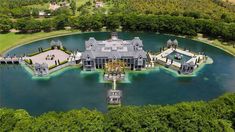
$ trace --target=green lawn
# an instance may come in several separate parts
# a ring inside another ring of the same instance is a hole
[[[0,55],[4,53],[7,50],[13,47],[24,44],[32,42],[38,40],[52,37],[65,35],[70,34],[78,33],[81,31],[77,30],[61,30],[59,31],[55,31],[47,33],[43,32],[31,34],[16,34],[14,33],[0,34]],[[230,45],[224,42],[220,42],[219,40],[210,40],[206,38],[201,37],[201,35],[198,35],[200,36],[194,38],[194,40],[200,41],[211,45],[221,49],[235,56],[235,49],[230,43]]]
[[[43,4],[39,4],[24,6],[27,7],[36,8],[42,10],[50,9],[49,8],[49,3],[45,3]]]
[[[55,31],[47,33],[43,32],[31,34],[16,34],[14,33],[0,34],[0,54],[1,54],[5,51],[9,49],[18,45],[24,44],[27,43],[38,40],[47,38],[52,37],[63,35],[75,33],[81,32],[77,30],[61,30],[59,31]]]
[[[79,7],[83,5],[87,2],[91,0],[77,0],[76,3],[77,7]]]
[[[218,48],[225,51],[230,54],[234,56],[235,56],[235,47],[233,47],[233,45],[235,42],[222,42],[217,39],[210,39],[206,37],[202,37],[202,34],[198,34],[198,36],[193,38],[194,40],[202,42]]]

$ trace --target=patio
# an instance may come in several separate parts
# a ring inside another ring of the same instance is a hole
[[[58,65],[58,60],[61,64],[61,62],[65,61],[69,58],[69,54],[68,54],[63,51],[55,49],[56,50],[50,50],[39,54],[28,58],[29,59],[31,59],[33,64],[38,63],[40,64],[45,63],[49,66],[48,67],[55,65],[57,63]]]

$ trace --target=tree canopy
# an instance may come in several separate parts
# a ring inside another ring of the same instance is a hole
[[[98,111],[94,110],[80,109],[82,110],[73,110],[66,112],[49,112],[36,117],[30,116],[26,111],[21,109],[17,110],[2,108],[0,110],[0,130],[3,131],[165,131],[222,131],[231,132],[235,130],[235,93],[230,93],[208,102],[201,101],[197,102],[185,102],[173,105],[159,106],[161,105],[133,106],[126,106],[114,108],[110,110],[106,113],[102,113]]]
[[[220,20],[222,15],[226,15],[227,17],[227,21],[231,22],[235,22],[235,11],[230,9],[232,7],[230,6],[223,6],[226,4],[220,4],[225,2],[209,0],[117,0],[107,0],[114,4],[112,11],[113,10],[115,10],[119,12],[127,13],[134,12],[140,14],[148,14],[163,15],[170,14],[168,15],[179,16],[187,16],[197,18]],[[233,6],[234,10],[235,6]]]
[[[68,15],[61,13],[63,14],[56,16],[58,17],[48,19],[36,20],[32,18],[23,18],[16,21],[12,21],[7,17],[3,17],[0,21],[0,31],[5,32],[9,31],[13,27],[19,30],[23,33],[27,33],[38,32],[42,30],[47,31],[64,29],[66,26],[70,26],[73,29],[78,29],[84,31],[99,31],[103,28],[106,28],[107,30],[114,31],[118,29],[125,31],[145,31],[176,34],[181,35],[185,35],[194,36],[198,34],[196,33],[201,33],[211,37],[215,37],[215,38],[219,37],[226,41],[235,41],[235,23],[226,23],[222,21],[218,21],[207,19],[195,19],[191,17],[178,16],[162,15],[155,15],[151,14],[147,15],[133,14],[115,14],[111,15],[97,14],[90,15],[92,14],[83,15],[76,17],[69,17]]]

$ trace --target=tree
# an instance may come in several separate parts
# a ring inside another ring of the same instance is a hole
[[[17,7],[19,8],[15,8],[11,10],[12,16],[16,18],[29,17],[30,17],[31,13],[31,10],[28,8],[21,8]]]
[[[120,27],[121,26],[121,22],[120,17],[119,15],[108,15],[106,18],[106,22],[105,22],[107,30],[108,29],[114,31]]]
[[[2,108],[0,108],[0,130],[3,131],[230,131],[234,131],[235,125],[235,93],[230,93],[222,96],[218,98],[208,102],[201,101],[193,102],[183,102],[178,104],[162,106],[160,105],[134,106],[124,106],[115,108],[110,110],[106,113],[102,113],[95,110],[89,110],[85,109],[77,110],[73,110],[66,112],[48,112],[36,117],[31,116],[24,110],[17,110]]]
[[[25,28],[25,30],[28,30],[26,31],[32,33],[41,31],[41,22],[39,20],[29,19],[27,22],[27,24]]]
[[[64,29],[64,27],[68,25],[68,16],[64,14],[63,14],[61,15],[60,15],[54,18],[53,20],[56,25],[56,27],[55,25],[56,29]]]
[[[21,19],[17,20],[16,26],[16,30],[17,29],[24,33],[30,33],[37,32],[41,31],[41,22],[37,20],[31,19],[27,19],[28,18],[24,19]]]
[[[27,21],[26,19],[21,19],[17,20],[17,21],[15,25],[15,27],[16,29],[21,31],[22,32],[28,32],[26,31],[26,27],[27,23],[26,25]]]
[[[69,8],[65,7],[60,7],[60,8],[52,12],[52,15],[56,16],[67,15],[65,16],[70,16],[71,14],[71,10]]]
[[[41,29],[45,31],[45,32],[49,32],[55,28],[56,26],[53,20],[51,19],[43,19],[41,22]]]
[[[0,32],[7,33],[5,32],[9,32],[12,27],[12,21],[8,18],[0,18]]]
[[[76,5],[76,1],[74,0],[72,0],[70,4],[71,10],[72,8],[73,15],[75,15],[77,9]]]
[[[95,31],[100,31],[104,24],[104,19],[103,21],[104,15],[100,14],[94,14],[91,18],[91,29]]]

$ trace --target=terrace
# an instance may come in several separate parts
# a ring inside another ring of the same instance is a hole
[[[51,50],[50,50],[36,55],[28,58],[31,59],[33,64],[39,63],[38,64],[46,63],[49,66],[47,67],[51,67],[51,66],[59,64],[61,62],[67,61],[67,59],[68,59],[70,55],[66,53],[63,51],[57,49]]]
[[[152,67],[154,66],[154,62],[160,63],[159,64],[170,68],[184,74],[190,74],[197,68],[206,61],[207,57],[202,53],[197,54],[189,51],[190,50],[182,49],[178,48],[178,44],[177,40],[171,41],[170,39],[167,43],[167,47],[169,47],[165,50],[164,48],[159,51],[162,51],[158,54],[157,55],[149,54],[150,60],[151,65],[152,63]]]
[[[46,76],[51,73],[59,70],[63,68],[71,65],[75,65],[80,63],[81,53],[79,52],[78,51],[73,53],[67,50],[66,49],[62,44],[60,41],[52,41],[50,44],[51,47],[47,49],[38,48],[39,50],[38,52],[28,55],[30,56],[25,56],[23,59],[26,65],[33,70],[35,76]]]

